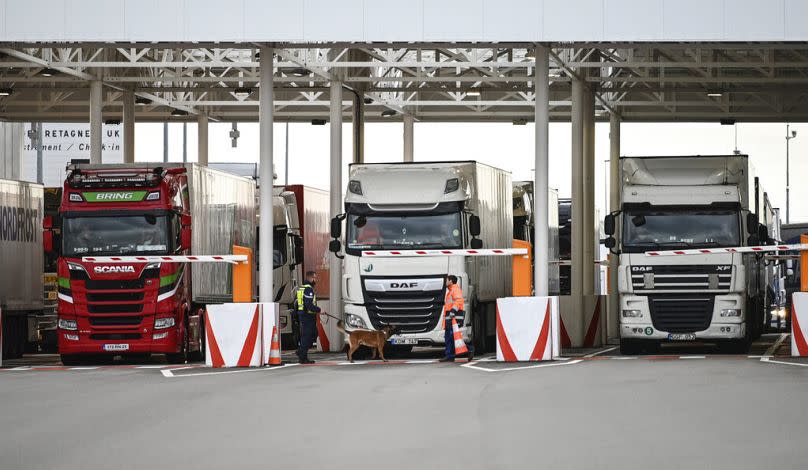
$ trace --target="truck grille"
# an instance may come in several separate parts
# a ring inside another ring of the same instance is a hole
[[[135,326],[140,325],[142,318],[141,316],[89,316],[89,321],[92,326]]]
[[[665,266],[631,266],[631,276],[632,286],[635,291],[668,290],[692,291],[697,290],[716,290],[727,291],[731,287],[732,273],[732,267],[728,265],[669,265]]]
[[[95,333],[90,335],[90,339],[95,340],[136,340],[141,338],[141,335],[138,333]]]
[[[144,296],[144,292],[101,292],[91,293],[87,292],[87,298],[88,302],[114,302],[141,301]]]
[[[688,295],[686,296],[649,296],[649,305],[652,322],[657,330],[673,333],[692,333],[705,330],[710,326],[713,312],[714,296],[698,296]]]
[[[136,313],[141,311],[143,306],[142,304],[88,304],[88,313]]]
[[[434,330],[440,317],[443,307],[444,289],[428,291],[394,292],[364,291],[365,304],[373,329],[379,329],[387,325],[392,325],[398,327],[401,333],[421,333]]]
[[[89,290],[107,290],[130,289],[144,289],[144,281],[143,277],[138,279],[124,280],[86,280],[86,288]]]

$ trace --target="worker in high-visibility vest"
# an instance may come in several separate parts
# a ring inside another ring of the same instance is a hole
[[[305,275],[305,282],[297,288],[296,295],[295,306],[299,321],[300,327],[300,341],[298,346],[297,355],[301,364],[311,364],[315,362],[308,358],[308,351],[317,339],[316,316],[322,311],[317,305],[317,301],[314,288],[317,278],[316,272],[312,271],[308,271]]]
[[[462,289],[458,284],[458,278],[453,275],[447,275],[446,280],[447,287],[444,301],[445,355],[439,362],[453,362],[455,359],[455,352],[454,339],[452,327],[452,318],[461,326],[465,319],[464,301]],[[469,361],[473,360],[474,352],[473,345],[467,344]]]

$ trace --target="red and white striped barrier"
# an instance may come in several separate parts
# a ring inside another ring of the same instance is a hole
[[[583,296],[583,312],[579,312],[572,296],[559,296],[560,338],[561,348],[590,348],[602,346],[602,337],[601,333],[607,302],[607,296],[595,295]]]
[[[248,259],[247,255],[198,255],[196,256],[120,256],[90,257],[82,257],[82,262],[89,262],[106,264],[113,263],[128,263],[151,262],[177,263],[224,262],[233,264],[242,263],[246,263]]]
[[[794,244],[790,245],[753,246],[741,247],[731,247],[709,248],[677,250],[659,251],[651,251],[645,252],[646,256],[668,256],[691,255],[716,254],[737,253],[760,253],[771,252],[794,251],[801,251],[808,250],[808,244]]]
[[[509,297],[497,299],[496,332],[496,357],[498,362],[538,361],[551,360],[559,356],[560,352],[558,329],[558,297]]]
[[[791,322],[791,355],[797,357],[803,357],[808,356],[808,292],[795,292],[792,297]]]
[[[432,250],[398,250],[362,251],[362,256],[373,257],[427,257],[450,256],[504,256],[527,255],[528,250],[524,248],[504,248],[502,249],[454,249]]]
[[[208,305],[205,316],[206,350],[206,365],[214,368],[225,367],[254,367],[262,365],[262,311],[261,304],[255,303],[225,303],[227,304]]]

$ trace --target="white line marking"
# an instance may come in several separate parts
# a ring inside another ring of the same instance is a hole
[[[171,367],[170,365],[144,365],[135,367],[137,369],[159,369]]]
[[[161,372],[163,376],[169,378],[192,377],[229,374],[250,372],[269,371],[273,371],[295,366],[300,364],[284,364],[284,365],[273,367],[264,367],[233,370],[229,370],[218,372],[206,372],[191,374],[174,375],[172,371],[191,369],[197,368],[195,367],[185,367],[173,369],[162,369]]]
[[[782,361],[774,360],[768,357],[764,357],[759,360],[762,362],[778,364],[794,366],[803,367],[808,367],[808,363],[795,363]]]
[[[360,365],[367,364],[371,361],[357,361],[353,362],[340,362],[336,364],[342,366],[349,365],[347,366],[354,365]]]
[[[636,360],[639,358],[635,356],[630,357],[624,356],[616,356],[611,359],[616,360]]]
[[[561,362],[545,363],[531,366],[517,367],[506,368],[498,369],[491,369],[483,367],[478,366],[473,362],[471,363],[461,364],[461,368],[462,367],[479,370],[487,372],[498,372],[518,370],[524,370],[538,368],[558,366],[571,365],[576,364],[583,361],[580,359],[567,362]]]
[[[768,356],[773,356],[779,347],[785,340],[788,336],[788,333],[782,333],[775,343],[769,348],[766,350],[765,355]]]
[[[680,356],[679,359],[683,360],[688,359],[706,359],[706,356]]]
[[[99,367],[97,366],[90,366],[86,367],[74,367],[67,369],[70,370],[92,370],[99,369]]]
[[[439,361],[437,360],[431,359],[427,359],[425,360],[409,360],[404,362],[407,364],[426,364],[435,363]]]
[[[15,371],[23,371],[32,370],[32,368],[28,366],[19,366],[10,369],[8,370]]]
[[[618,349],[618,347],[614,346],[616,347],[611,347],[598,351],[582,356],[586,358],[595,357],[601,354],[603,354]]]

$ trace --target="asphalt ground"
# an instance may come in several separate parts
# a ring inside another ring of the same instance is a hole
[[[0,416],[4,432],[0,442],[0,469],[101,469],[346,468],[350,469],[447,468],[685,468],[714,469],[803,468],[808,459],[805,437],[808,420],[808,360],[781,357],[722,356],[690,348],[666,350],[664,355],[624,358],[608,348],[571,353],[569,359],[547,363],[499,364],[486,357],[471,363],[435,363],[435,351],[417,351],[421,356],[347,365],[342,354],[320,355],[315,366],[288,365],[280,368],[211,370],[197,365],[168,365],[155,358],[152,363],[76,368],[42,365],[17,366],[0,371]],[[767,350],[780,338],[775,335],[763,339]]]

